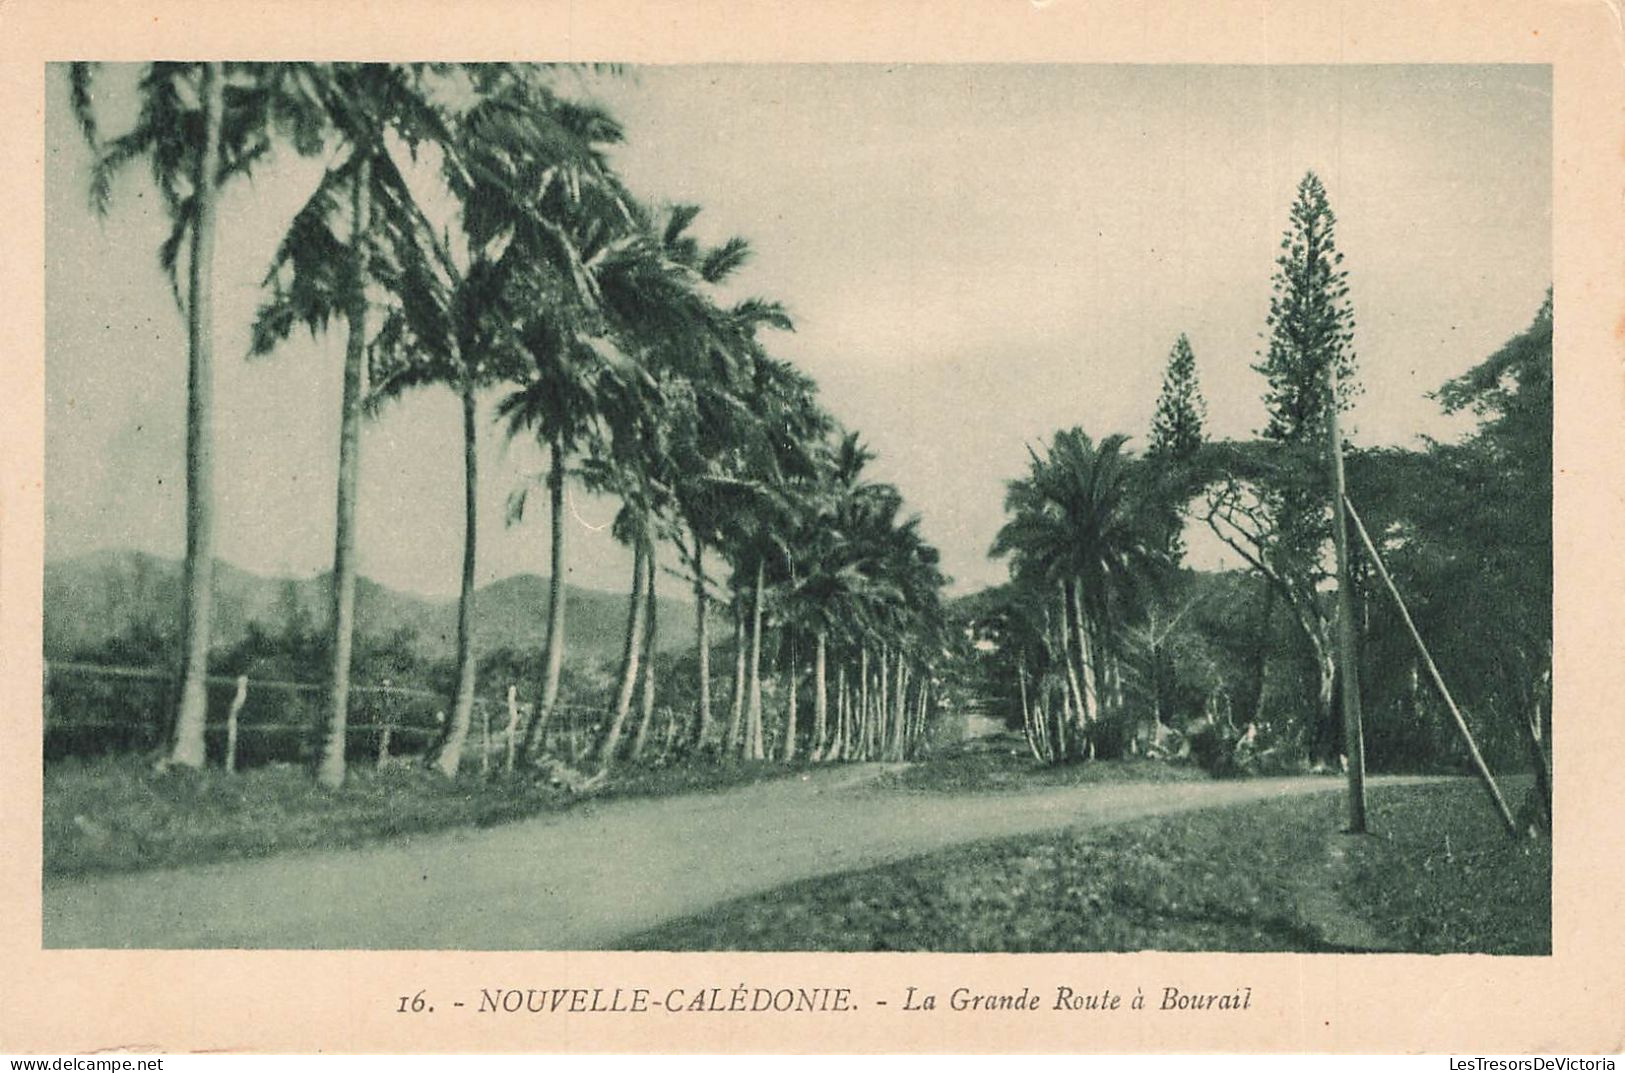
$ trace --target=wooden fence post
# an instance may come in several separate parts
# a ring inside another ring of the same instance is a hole
[[[481,743],[481,772],[484,776],[489,773],[491,739],[489,706],[478,701],[480,710],[482,734]]]
[[[235,773],[237,766],[238,721],[240,712],[246,701],[248,686],[248,677],[240,674],[236,681],[236,691],[228,711],[227,720],[227,737],[225,755],[225,768],[228,773]]]
[[[517,700],[517,686],[511,683],[507,691],[508,722],[506,728],[506,749],[504,767],[505,773],[511,775],[514,769],[516,753],[516,735],[519,718],[519,710]]]
[[[379,719],[381,727],[375,767],[381,770],[387,766],[392,733],[392,725],[388,706],[390,679],[386,678],[382,682],[385,691],[379,693]]]

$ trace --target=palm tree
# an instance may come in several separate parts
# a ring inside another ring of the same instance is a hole
[[[535,362],[526,381],[504,400],[501,408],[513,432],[536,430],[549,440],[554,472],[550,480],[557,518],[566,442],[589,452],[580,469],[589,488],[619,496],[624,503],[616,534],[634,549],[635,567],[621,684],[598,754],[606,768],[616,760],[641,655],[646,684],[645,731],[653,709],[652,647],[645,616],[652,613],[658,541],[675,533],[665,520],[673,514],[672,482],[678,470],[669,435],[672,413],[681,412],[695,380],[708,374],[712,352],[738,330],[700,293],[703,286],[720,280],[743,260],[745,245],[737,240],[706,252],[681,234],[696,210],[679,208],[658,228],[647,211],[622,192],[614,200],[620,219],[584,213],[568,218],[565,225],[578,244],[601,314],[591,319],[538,318],[529,337]],[[550,629],[549,678],[562,657],[562,632]],[[538,743],[552,699],[546,690],[531,736]],[[555,591],[562,570],[555,566]]]
[[[424,90],[422,71],[409,65],[347,64],[302,65],[294,82],[310,108],[323,118],[337,157],[296,215],[274,256],[265,280],[271,294],[261,306],[253,331],[252,352],[267,355],[301,324],[317,335],[336,317],[346,322],[346,340],[341,401],[331,621],[332,639],[327,724],[316,775],[323,786],[336,787],[344,782],[357,568],[356,504],[361,452],[361,424],[369,393],[367,359],[370,348],[386,363],[403,364],[400,334],[376,333],[369,323],[373,287],[399,302],[405,287],[388,285],[424,276],[428,230],[411,191],[391,152],[391,134],[413,151],[422,141],[448,142],[444,119]]]
[[[617,192],[610,203],[614,210],[579,214],[570,222],[598,303],[596,319],[538,317],[526,330],[533,361],[522,381],[500,404],[511,434],[532,433],[549,446],[550,470],[547,480],[552,505],[552,576],[543,698],[527,734],[526,752],[531,755],[542,746],[546,723],[556,701],[563,650],[563,494],[569,458],[583,448],[602,459],[615,452],[605,445],[618,434],[625,445],[616,462],[655,479],[671,470],[668,444],[652,439],[649,408],[658,407],[663,416],[678,407],[682,376],[717,335],[716,312],[697,290],[701,283],[723,278],[729,257],[743,258],[742,242],[689,258],[680,233],[695,210],[675,210],[662,230],[628,194]],[[637,485],[623,476],[606,479],[604,487],[629,488]]]
[[[619,128],[599,110],[559,100],[527,65],[476,65],[440,74],[462,77],[478,91],[473,105],[455,111],[436,102],[408,133],[432,129],[441,155],[441,177],[458,210],[456,232],[438,230],[404,191],[393,200],[413,238],[388,267],[383,284],[401,298],[385,316],[374,350],[380,380],[369,401],[373,406],[423,384],[449,384],[461,402],[464,452],[464,544],[460,583],[457,654],[452,716],[434,750],[434,766],[446,776],[455,776],[471,725],[477,669],[473,626],[477,554],[478,392],[493,382],[522,376],[533,356],[538,315],[558,321],[591,314],[596,298],[579,253],[558,218],[577,209],[583,194],[612,186],[600,147],[619,138]],[[394,96],[426,109],[430,102],[397,92]]]
[[[742,750],[747,759],[765,759],[765,734],[762,704],[761,653],[771,565],[777,580],[792,574],[796,554],[790,545],[818,475],[820,446],[831,427],[831,420],[815,401],[816,385],[788,364],[773,359],[756,347],[752,356],[750,379],[743,401],[758,418],[735,457],[742,475],[736,482],[739,506],[735,513],[735,531],[725,551],[733,568],[735,592],[742,592],[744,579],[750,579],[749,643]]]
[[[996,537],[991,554],[1012,557],[1012,574],[1038,590],[1054,592],[1052,624],[1070,718],[1081,736],[1099,718],[1102,689],[1114,687],[1111,659],[1120,607],[1140,581],[1163,566],[1167,558],[1166,544],[1151,499],[1138,490],[1122,436],[1109,436],[1097,446],[1079,428],[1056,433],[1043,458],[1031,450],[1028,476],[1009,482],[1006,498],[1007,521]],[[1082,742],[1077,734],[1067,746],[1065,720],[1055,728],[1060,752],[1065,755]]]
[[[245,174],[269,152],[273,133],[287,131],[300,151],[315,150],[310,122],[283,92],[288,65],[165,63],[148,63],[136,83],[140,108],[132,128],[107,142],[102,139],[94,103],[96,64],[76,63],[69,66],[71,105],[94,156],[90,184],[91,204],[99,215],[108,212],[113,178],[131,164],[145,159],[169,214],[171,229],[158,254],[187,320],[188,374],[186,472],[186,546],[183,591],[183,660],[181,693],[166,763],[199,768],[205,760],[206,681],[211,622],[215,523],[213,489],[213,260],[218,220],[219,189],[230,176]],[[187,283],[183,299],[177,275],[182,246],[187,246]]]
[[[730,519],[725,508],[727,496],[719,493],[718,479],[727,476],[718,460],[728,457],[734,445],[742,442],[755,418],[740,400],[741,362],[749,354],[749,338],[757,324],[771,319],[780,327],[790,327],[778,307],[766,302],[749,303],[726,311],[713,306],[709,292],[732,276],[749,258],[749,246],[738,237],[713,247],[705,247],[687,233],[699,210],[693,205],[676,205],[667,212],[661,234],[661,253],[667,263],[686,276],[699,306],[699,330],[684,334],[686,352],[672,355],[671,368],[679,374],[664,389],[666,448],[662,478],[670,489],[680,526],[670,535],[690,575],[695,599],[697,664],[696,718],[691,746],[702,749],[711,736],[712,725],[708,607],[711,599],[705,560],[706,548],[718,546]]]
[[[814,637],[813,674],[814,722],[812,732],[811,760],[834,759],[835,742],[829,738],[828,665],[830,633],[853,619],[864,592],[864,578],[860,566],[865,549],[855,538],[853,521],[857,498],[861,493],[861,471],[873,457],[856,433],[845,433],[822,465],[815,504],[793,544],[801,551],[802,572],[787,594],[787,619]]]

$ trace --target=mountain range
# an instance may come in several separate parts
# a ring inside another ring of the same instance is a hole
[[[178,627],[181,608],[182,563],[132,550],[109,550],[45,563],[43,605],[44,650],[47,658],[64,659],[96,648],[145,624],[170,634]],[[255,623],[268,632],[278,633],[297,616],[319,625],[330,613],[330,574],[309,578],[267,577],[217,561],[214,592],[213,645],[228,648],[241,640]],[[458,601],[394,590],[363,577],[357,583],[356,622],[359,635],[384,638],[406,630],[424,660],[446,660],[454,655]],[[498,580],[476,590],[475,634],[478,650],[488,652],[505,647],[534,651],[544,646],[549,583],[546,578],[528,573]],[[627,595],[566,585],[566,647],[572,659],[606,660],[619,657],[626,630]],[[663,651],[693,644],[693,604],[663,593],[659,606],[658,645]]]

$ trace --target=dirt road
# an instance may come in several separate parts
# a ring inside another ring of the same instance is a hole
[[[1340,779],[1308,777],[1228,782],[1129,783],[1055,788],[1012,794],[920,794],[869,785],[880,765],[828,769],[722,793],[608,802],[491,829],[434,834],[361,850],[296,854],[255,861],[47,883],[44,892],[44,940],[47,947],[403,949],[588,949],[732,898],[771,889],[795,880],[887,862],[967,842],[1072,826],[1093,826],[1180,811],[1341,789]],[[1424,780],[1374,779],[1377,784]]]

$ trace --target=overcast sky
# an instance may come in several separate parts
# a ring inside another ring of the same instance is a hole
[[[644,68],[574,83],[612,108],[629,135],[615,162],[646,199],[699,202],[703,237],[747,236],[757,253],[736,290],[783,300],[798,327],[770,344],[817,379],[826,406],[879,452],[874,476],[897,483],[961,592],[1004,579],[1005,567],[985,556],[1002,516],[1002,483],[1022,470],[1026,447],[1060,427],[1131,434],[1142,447],[1167,352],[1180,332],[1190,335],[1215,436],[1249,436],[1264,422],[1255,361],[1275,256],[1295,184],[1311,168],[1326,180],[1350,277],[1364,392],[1351,431],[1358,443],[1405,444],[1458,431],[1425,394],[1486,356],[1531,320],[1550,281],[1551,81],[1546,67],[767,66]],[[63,558],[106,547],[134,547],[177,558],[183,549],[185,328],[155,257],[167,225],[150,179],[135,170],[116,186],[111,215],[99,221],[86,206],[87,156],[67,109],[61,70],[49,81],[46,124],[47,558]],[[228,190],[217,259],[218,552],[225,560],[261,573],[311,575],[331,566],[341,338],[297,339],[269,360],[244,360],[258,285],[277,239],[316,180],[318,164],[289,159]],[[460,414],[451,392],[432,389],[391,408],[365,431],[359,541],[362,572],[388,585],[429,594],[455,592],[462,542]],[[506,445],[493,428],[482,445],[480,580],[546,570],[546,516],[505,527],[504,500],[544,459],[531,445]],[[620,590],[631,562],[607,534],[613,504],[574,498],[571,581]],[[101,104],[114,130],[128,101],[129,71],[108,70]],[[1192,554],[1211,566],[1217,553],[1198,540]]]

